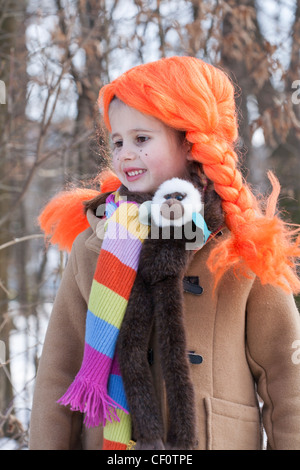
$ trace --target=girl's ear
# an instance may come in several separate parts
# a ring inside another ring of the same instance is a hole
[[[192,161],[193,159],[191,149],[192,151],[192,146],[193,144],[186,139],[182,143],[185,154],[186,152],[186,157],[188,161]]]

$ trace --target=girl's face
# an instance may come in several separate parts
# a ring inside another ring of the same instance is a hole
[[[141,113],[135,109],[128,106],[118,100],[113,100],[109,109],[109,117],[112,130],[111,135],[113,146],[113,164],[115,172],[122,183],[132,192],[154,192],[162,182],[173,177],[181,177],[183,178],[187,176],[187,162],[188,150],[186,145],[180,140],[178,132],[168,127],[155,118]]]

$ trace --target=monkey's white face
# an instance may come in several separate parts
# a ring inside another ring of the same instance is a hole
[[[152,200],[151,210],[151,214],[155,224],[162,227],[173,226],[182,226],[191,221],[193,217],[193,213],[199,213],[203,206],[200,193],[194,186],[192,183],[178,178],[173,178],[162,183],[156,192]]]

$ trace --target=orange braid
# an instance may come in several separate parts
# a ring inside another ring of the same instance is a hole
[[[69,189],[71,190],[62,191],[50,200],[43,209],[38,218],[38,223],[45,234],[45,237],[53,244],[58,244],[59,249],[70,252],[75,238],[83,231],[89,227],[89,223],[84,210],[84,202],[88,201],[95,197],[99,196],[99,190],[95,189],[81,188]],[[121,183],[115,175],[109,171],[101,173],[100,182],[100,192],[104,193],[117,190]]]
[[[229,267],[240,267],[245,275],[249,275],[249,270],[256,274],[262,282],[280,286],[286,290],[300,292],[300,283],[295,270],[296,258],[300,257],[300,236],[294,241],[299,229],[293,231],[275,215],[276,205],[280,187],[276,178],[270,172],[269,177],[273,187],[273,192],[269,199],[265,214],[261,209],[259,204],[237,168],[238,158],[233,147],[238,135],[233,85],[225,73],[213,66],[193,57],[172,57],[134,67],[100,90],[99,101],[107,128],[111,131],[108,114],[110,102],[115,96],[128,105],[143,113],[153,116],[171,127],[186,132],[186,139],[193,144],[191,150],[193,158],[202,163],[204,173],[214,184],[216,192],[220,195],[227,225],[231,232],[231,236],[215,246],[208,261],[210,269],[215,272],[217,282]]]
[[[254,220],[258,211],[258,206],[253,195],[244,182],[241,174],[236,167],[237,156],[233,149],[227,143],[216,140],[215,136],[210,137],[200,134],[187,132],[186,136],[187,140],[193,143],[192,152],[193,158],[203,164],[203,169],[207,177],[214,182],[215,189],[222,199],[222,206],[225,213],[227,226],[230,230],[235,231],[235,226],[245,220]]]

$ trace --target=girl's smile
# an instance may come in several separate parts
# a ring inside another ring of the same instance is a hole
[[[110,105],[109,115],[112,132],[111,136],[113,147],[113,163],[114,169],[119,179],[130,191],[141,192],[154,192],[162,182],[173,177],[179,177],[186,178],[187,169],[186,171],[188,151],[176,131],[168,127],[163,123],[155,118],[141,113],[135,109],[129,107],[115,98]]]
[[[143,174],[147,171],[146,169],[142,169],[134,168],[130,167],[132,168],[125,168],[123,171],[125,172],[128,182],[136,181],[137,179],[141,178]]]

